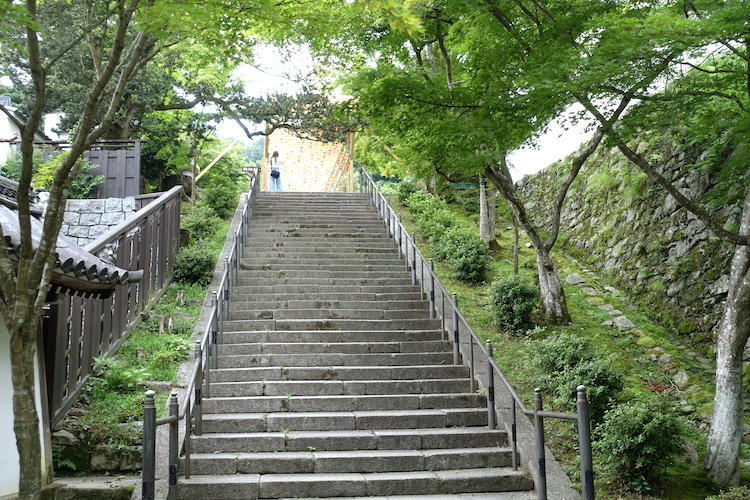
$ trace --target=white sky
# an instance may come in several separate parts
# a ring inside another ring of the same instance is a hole
[[[301,76],[311,72],[313,66],[311,54],[302,46],[283,54],[279,49],[269,46],[261,46],[255,51],[255,65],[242,65],[235,71],[235,77],[243,81],[249,94],[255,96],[262,96],[277,92],[289,93],[301,90],[301,85],[295,81]],[[532,174],[576,151],[582,142],[590,137],[591,133],[585,131],[586,123],[581,121],[574,125],[566,124],[564,117],[580,108],[572,107],[550,125],[545,133],[538,137],[533,146],[527,146],[511,152],[509,159],[514,180],[518,180],[526,175]],[[225,120],[217,126],[217,134],[224,139],[234,139],[246,144],[250,142],[240,127],[233,120]],[[258,130],[262,125],[247,123],[249,130]]]

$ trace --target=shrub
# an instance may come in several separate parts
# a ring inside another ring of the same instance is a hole
[[[673,463],[675,457],[681,450],[682,427],[673,410],[659,397],[653,396],[645,400],[637,400],[615,406],[605,414],[603,423],[595,430],[594,450],[601,460],[601,469],[615,478],[625,483],[628,488],[641,494],[648,492],[658,485],[659,478],[663,476],[665,469]]]
[[[438,198],[428,193],[416,192],[409,197],[406,201],[406,205],[413,214],[418,217],[425,212],[446,208],[446,204]]]
[[[198,242],[181,249],[178,253],[175,260],[175,279],[179,282],[184,283],[207,284],[209,283],[215,267],[215,258],[212,253],[203,242]]]
[[[212,208],[206,205],[198,205],[193,208],[190,214],[182,218],[181,223],[181,228],[187,230],[193,240],[202,240],[210,238],[215,232],[219,224],[220,220]]]
[[[717,495],[711,496],[705,500],[747,500],[750,496],[750,487],[744,486],[734,486],[723,492]]]
[[[401,204],[405,204],[407,199],[413,194],[419,190],[418,186],[414,183],[410,182],[402,182],[397,185],[397,196],[398,200]]]
[[[495,323],[501,327],[513,333],[521,333],[533,328],[532,313],[539,303],[539,294],[537,289],[534,285],[517,275],[510,275],[497,278],[492,283],[489,290],[491,310]]]
[[[535,383],[552,395],[552,403],[571,411],[575,409],[576,390],[578,385],[586,385],[591,417],[593,425],[599,423],[623,386],[623,377],[620,372],[611,368],[612,358],[603,356],[593,348],[589,341],[571,334],[565,334],[534,341],[529,344],[532,364],[535,372]]]
[[[32,178],[32,183],[35,188],[50,190],[55,172],[67,156],[67,152],[54,151],[47,148],[35,150],[33,157]],[[68,195],[69,199],[82,199],[89,198],[95,195],[96,188],[104,181],[104,176],[91,174],[91,171],[99,167],[89,162],[84,158],[79,159],[80,167],[70,186]],[[21,154],[13,153],[8,158],[0,170],[4,176],[16,181],[20,180],[21,170]]]
[[[435,248],[438,258],[445,261],[451,269],[455,278],[470,283],[477,283],[483,280],[489,264],[489,249],[486,243],[482,241],[477,232],[471,228],[465,227],[452,227],[440,239],[434,241]]]
[[[446,209],[431,209],[421,213],[415,220],[420,230],[428,240],[437,240],[443,237],[447,231],[455,223],[455,217],[451,212]]]
[[[131,392],[139,388],[149,377],[148,371],[144,368],[127,367],[111,358],[95,358],[94,371],[102,375],[91,380],[91,386],[96,390],[101,389],[121,393]]]
[[[210,182],[203,190],[203,202],[214,211],[216,215],[222,218],[227,218],[232,215],[237,205],[240,192],[240,188],[238,184],[231,179],[224,179],[213,177]]]

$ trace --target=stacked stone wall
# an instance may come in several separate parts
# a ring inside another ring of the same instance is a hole
[[[674,199],[649,181],[616,150],[603,150],[589,160],[570,189],[561,218],[561,238],[555,251],[566,251],[599,271],[612,277],[619,286],[628,290],[658,319],[670,324],[681,334],[692,335],[697,341],[709,339],[719,320],[727,293],[729,266],[733,250],[732,246],[720,241],[692,214],[679,206]],[[705,206],[715,205],[714,214],[718,220],[734,221],[739,211],[736,202],[716,203],[716,188],[719,184],[717,175],[699,167],[703,162],[705,153],[668,144],[640,145],[640,151],[649,150],[657,157],[664,158],[660,166],[662,173],[686,195],[704,202]],[[548,215],[559,185],[568,171],[569,162],[560,162],[516,184],[535,220],[548,229]]]
[[[132,214],[137,211],[135,197],[121,198],[92,199],[80,200],[68,200],[62,228],[62,233],[76,240],[79,245],[85,245],[94,240],[114,226],[118,225]]]

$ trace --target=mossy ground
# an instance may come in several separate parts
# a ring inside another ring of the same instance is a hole
[[[553,250],[553,256],[561,277],[573,272],[580,274],[587,282],[584,286],[565,284],[565,292],[572,321],[570,325],[547,325],[542,331],[536,330],[535,337],[570,333],[587,338],[603,353],[614,355],[614,365],[625,375],[625,385],[621,399],[625,400],[654,391],[664,392],[679,407],[693,406],[696,412],[686,415],[686,455],[670,468],[660,491],[651,497],[672,500],[702,499],[717,492],[709,482],[702,467],[706,443],[706,420],[711,414],[713,391],[711,370],[705,364],[697,363],[688,346],[681,343],[680,336],[649,319],[648,314],[637,307],[636,302],[621,292],[611,292],[603,288],[611,283],[605,278],[597,275],[561,250]],[[493,339],[495,359],[522,396],[530,405],[534,387],[534,374],[529,372],[528,337],[511,335],[494,326],[488,304],[488,285],[495,276],[512,273],[513,232],[509,230],[510,222],[500,218],[497,225],[499,246],[484,284],[471,286],[454,279],[444,264],[436,261],[435,270],[449,291],[457,293],[462,311],[481,340]],[[546,426],[550,446],[574,481],[578,481],[576,432],[570,424],[549,419]],[[597,497],[604,499],[629,499],[644,498],[639,495],[625,492],[621,486],[600,475],[597,479]],[[634,335],[601,324],[613,318],[597,306],[610,304],[625,314],[638,328]],[[410,232],[417,232],[419,245],[427,258],[433,255],[426,241],[421,238],[407,209],[398,203],[395,196],[390,196],[390,202]],[[526,239],[522,237],[519,260],[521,273],[534,280],[535,271],[534,249],[525,247]],[[688,391],[678,390],[671,381],[675,370],[684,370],[689,374]],[[649,354],[665,354],[672,356],[673,367],[668,371]],[[476,215],[466,214],[465,203],[453,203],[457,216],[476,221]],[[583,287],[595,288],[596,296],[587,295]],[[743,469],[743,479],[750,480],[750,473]],[[743,457],[750,456],[745,446]]]

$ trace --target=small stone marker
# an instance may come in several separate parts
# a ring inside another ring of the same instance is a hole
[[[635,329],[636,325],[630,320],[626,316],[618,316],[613,319],[613,323],[619,330],[624,331]]]

